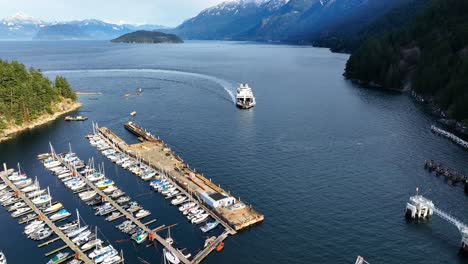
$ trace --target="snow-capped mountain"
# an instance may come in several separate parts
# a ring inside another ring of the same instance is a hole
[[[112,23],[94,19],[77,20],[66,22],[48,22],[40,20],[20,12],[12,16],[0,20],[0,39],[23,40],[39,39],[44,40],[65,40],[92,39],[109,40],[127,33],[138,30],[154,30],[167,29],[166,27],[157,25],[142,25],[120,24]]]
[[[182,37],[200,39],[230,39],[244,32],[248,29],[260,23],[264,17],[268,17],[289,1],[287,0],[237,0],[235,1],[227,1],[201,11],[199,15],[186,21],[176,28],[174,32]]]
[[[350,33],[358,28],[362,27],[389,10],[402,4],[414,0],[249,0],[238,0],[225,2],[204,10],[197,16],[186,21],[176,28],[173,32],[185,38],[198,39],[227,39],[250,40],[308,40],[338,26],[349,28]]]
[[[47,25],[48,23],[38,19],[32,17],[20,12],[19,12],[14,15],[0,20],[0,39],[32,39],[35,35],[39,29]]]

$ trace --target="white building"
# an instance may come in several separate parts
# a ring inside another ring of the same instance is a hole
[[[212,193],[204,192],[200,194],[200,196],[201,200],[205,203],[211,207],[215,208],[222,207],[227,207],[233,205],[235,202],[235,198],[232,197],[225,194],[219,193],[218,192]]]

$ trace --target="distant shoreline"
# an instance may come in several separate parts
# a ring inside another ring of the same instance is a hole
[[[63,115],[70,112],[74,111],[78,109],[82,106],[82,103],[76,102],[69,103],[65,100],[59,103],[59,108],[61,105],[62,110],[56,112],[52,114],[44,114],[39,117],[34,121],[17,126],[17,125],[7,128],[0,133],[0,143],[7,140],[11,139],[17,134],[21,132],[35,128],[41,126],[57,119]],[[65,102],[67,104],[62,104]]]

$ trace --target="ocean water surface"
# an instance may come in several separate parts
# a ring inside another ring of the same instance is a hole
[[[179,45],[144,45],[114,44],[102,41],[54,42],[0,42],[0,59],[19,61],[42,70],[49,77],[64,75],[78,91],[103,93],[99,96],[82,96],[83,107],[74,114],[88,116],[90,121],[70,123],[60,120],[21,134],[14,139],[0,144],[0,161],[16,168],[18,161],[27,175],[37,176],[42,186],[50,186],[51,194],[71,211],[78,207],[87,224],[99,226],[104,238],[124,253],[127,263],[162,263],[161,246],[137,246],[113,227],[121,221],[108,223],[101,217],[94,216],[92,208],[83,203],[57,179],[43,168],[35,155],[48,151],[49,141],[59,153],[68,150],[69,145],[84,161],[94,156],[95,162],[104,163],[107,176],[115,180],[118,186],[153,213],[147,220],[156,218],[157,222],[151,226],[178,224],[170,230],[177,246],[188,248],[194,255],[203,245],[205,236],[157,193],[152,192],[147,184],[109,161],[88,144],[84,136],[92,131],[91,120],[109,128],[128,142],[137,142],[136,138],[122,127],[125,122],[132,120],[161,138],[190,165],[265,215],[264,222],[227,239],[223,251],[211,253],[204,263],[353,263],[359,254],[372,263],[468,263],[468,258],[459,252],[461,236],[456,228],[437,217],[420,224],[404,221],[404,206],[417,187],[439,207],[464,221],[468,221],[467,198],[462,187],[453,185],[424,171],[424,159],[434,159],[465,172],[468,159],[466,151],[431,133],[430,126],[436,121],[406,95],[359,88],[344,79],[342,75],[348,55],[332,53],[319,48],[232,42],[189,42]],[[60,246],[61,241],[40,249],[22,233],[24,229],[2,208],[0,214],[0,249],[5,252],[9,263],[46,263],[45,253]],[[257,106],[249,110],[238,110],[232,102],[236,87],[244,81],[251,86],[257,99]],[[141,96],[124,97],[138,88],[144,89]],[[135,118],[128,116],[131,111],[138,112]]]

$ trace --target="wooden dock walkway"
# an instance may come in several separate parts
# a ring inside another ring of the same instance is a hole
[[[5,162],[3,165],[4,171],[0,173],[0,177],[17,195],[19,197],[31,208],[32,208],[35,213],[42,218],[42,219],[49,227],[66,245],[68,247],[77,254],[82,261],[87,264],[92,264],[93,262],[86,254],[82,252],[80,248],[73,243],[55,224],[32,203],[30,199],[25,196],[8,178],[6,173],[7,169]]]
[[[132,214],[125,210],[121,206],[93,184],[84,176],[76,171],[76,176],[81,178],[91,189],[95,191],[115,208],[121,213],[129,220],[130,220],[145,232],[149,234],[168,250],[178,257],[181,262],[187,264],[192,264],[187,258],[168,243],[167,244],[166,240],[150,229],[139,220]],[[58,160],[63,164],[71,171],[75,171],[73,167],[65,162],[63,160],[59,155],[52,153],[53,157]]]

